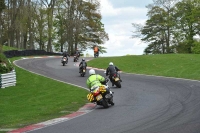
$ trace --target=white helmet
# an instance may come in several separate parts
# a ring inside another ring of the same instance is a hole
[[[89,75],[95,74],[95,70],[94,69],[90,69],[89,71]]]
[[[113,65],[112,61],[111,63],[110,61],[109,65]]]

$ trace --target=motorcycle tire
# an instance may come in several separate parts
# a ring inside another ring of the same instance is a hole
[[[63,66],[65,66],[65,62],[63,62]]]
[[[113,101],[109,103],[112,104],[110,105],[114,106],[114,102]]]
[[[81,76],[84,77],[86,75],[83,73],[81,73]]]
[[[114,106],[114,102],[112,101],[108,102],[113,106]]]
[[[118,81],[114,84],[119,88],[121,88],[121,84],[120,81]]]
[[[113,104],[114,106],[113,97],[109,100],[109,105],[110,103],[113,107]]]
[[[108,107],[108,102],[104,99],[102,99],[102,105],[104,108],[108,108],[109,106]]]

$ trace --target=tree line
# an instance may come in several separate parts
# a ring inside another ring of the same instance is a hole
[[[200,33],[200,0],[153,0],[153,3],[146,6],[148,10],[147,14],[148,18],[146,21],[145,25],[134,23],[132,23],[134,29],[133,33],[132,38],[139,38],[143,41],[148,43],[148,45],[143,52],[146,54],[155,54],[178,53],[196,53],[200,54],[200,39],[199,41]]]
[[[104,25],[101,21],[102,17],[100,11],[100,4],[99,0],[0,0],[0,44],[21,49],[31,49],[45,50],[48,52],[58,51],[62,52],[67,50],[68,53],[74,53],[76,49],[82,50],[86,50],[88,48],[93,48],[94,45],[98,45],[105,52],[105,47],[102,46],[109,38],[107,33],[105,32]]]

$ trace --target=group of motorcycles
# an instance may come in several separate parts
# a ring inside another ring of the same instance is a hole
[[[68,62],[68,58],[67,57],[63,57],[61,61],[61,62],[64,67]],[[78,55],[74,55],[74,57],[73,61],[76,62],[78,61],[79,57]]]
[[[108,82],[109,84],[110,80],[107,76],[106,78],[106,83],[105,85],[97,86],[94,87],[90,89],[90,93],[87,96],[87,98],[90,102],[95,103],[98,105],[100,105],[104,107],[104,108],[108,108],[110,104],[112,107],[114,104],[113,100],[113,96],[114,92],[111,91],[109,85],[108,87]],[[114,74],[111,78],[113,84],[117,86],[115,87],[121,88],[121,82],[120,75],[121,74],[118,73]],[[85,76],[86,72],[86,67],[82,67],[82,69],[80,71],[80,76],[83,77]],[[68,59],[67,57],[63,57],[61,62],[63,65],[64,66],[68,63]],[[77,62],[79,58],[79,56],[74,55],[74,62]],[[97,55],[96,55],[97,57],[99,56]]]

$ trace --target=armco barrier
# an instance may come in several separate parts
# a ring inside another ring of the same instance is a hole
[[[16,84],[16,72],[13,70],[12,72],[3,74],[0,74],[0,87],[3,88],[11,86],[15,86]]]
[[[15,57],[26,56],[42,55],[60,55],[60,53],[47,52],[44,50],[12,50],[8,51],[5,51],[3,52],[6,57],[9,58]]]

